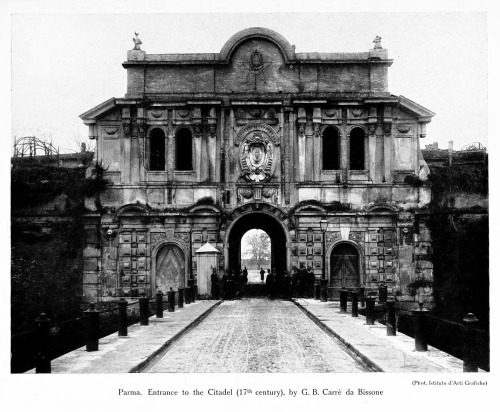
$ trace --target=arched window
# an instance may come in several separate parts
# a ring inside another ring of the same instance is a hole
[[[175,152],[176,154],[175,169],[179,171],[189,171],[193,170],[192,161],[192,137],[191,132],[187,129],[184,128],[177,131],[175,138]]]
[[[323,148],[322,152],[323,160],[323,170],[336,170],[340,169],[339,148],[340,144],[339,133],[337,129],[333,127],[329,127],[324,130],[322,140],[322,144]]]
[[[150,170],[157,171],[161,171],[165,170],[165,134],[163,130],[159,128],[154,128],[149,135],[150,144],[149,151],[149,164]]]
[[[361,128],[357,127],[352,129],[350,133],[350,141],[349,150],[350,154],[349,161],[349,170],[365,170],[365,131]]]

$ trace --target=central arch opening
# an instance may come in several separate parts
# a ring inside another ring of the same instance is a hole
[[[240,260],[242,269],[246,268],[248,272],[248,283],[259,283],[265,281],[265,274],[261,276],[261,270],[264,270],[267,274],[267,270],[271,268],[271,239],[267,233],[260,229],[251,229],[242,236],[241,243],[241,253]]]
[[[245,247],[247,241],[242,238],[247,234],[265,234],[261,237],[269,239],[269,253],[267,259],[261,261],[262,265],[267,273],[267,269],[275,270],[277,274],[282,273],[287,269],[286,235],[283,227],[275,217],[262,212],[253,212],[240,217],[234,224],[230,231],[228,239],[228,269],[238,273],[240,269],[245,267],[246,252]],[[258,278],[260,284],[260,266],[258,272]],[[265,296],[265,290],[263,289],[261,294]],[[264,267],[263,262],[270,262]]]

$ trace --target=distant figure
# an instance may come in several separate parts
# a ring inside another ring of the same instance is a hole
[[[218,276],[216,272],[216,268],[213,268],[213,270],[211,276],[211,292],[212,298],[218,300],[219,298],[219,280]]]
[[[273,270],[274,277],[275,281],[275,294],[277,298],[282,298],[284,293],[284,277],[286,273],[286,271],[282,271],[276,272],[276,270]]]
[[[298,297],[302,297],[301,298],[305,297],[306,291],[306,282],[307,272],[303,265],[302,264],[298,272],[297,287]]]
[[[248,282],[248,272],[246,268],[245,266],[240,281],[240,288],[241,296],[243,297],[245,294],[246,290],[246,286]]]
[[[222,278],[223,296],[223,300],[225,300],[229,299],[229,278],[228,271],[227,269]]]
[[[231,270],[230,269],[229,276],[229,286],[228,291],[229,299],[234,300],[236,293],[236,285],[237,283],[236,278],[236,274]]]
[[[298,286],[298,270],[296,266],[293,266],[292,268],[291,279],[291,294],[292,298],[296,299],[298,296],[297,288]]]
[[[312,298],[314,298],[315,277],[315,276],[311,266],[308,266],[307,273],[306,281],[307,285],[307,297]]]
[[[264,281],[265,270],[261,267],[260,273],[261,277],[261,282],[265,282]]]
[[[275,296],[275,281],[273,273],[272,275],[269,268],[268,270],[268,274],[267,275],[266,282],[268,294],[270,300],[274,300]]]
[[[290,276],[286,270],[284,271],[283,288],[283,298],[286,300],[291,300],[292,294],[292,280]]]

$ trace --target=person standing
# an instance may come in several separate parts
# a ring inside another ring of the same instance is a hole
[[[284,290],[284,276],[286,273],[286,271],[278,271],[277,273],[275,269],[274,271],[275,285],[275,294],[277,298],[283,298]]]
[[[261,282],[265,282],[264,281],[265,270],[261,267],[260,274],[261,278]]]
[[[243,271],[242,277],[241,280],[241,295],[244,296],[245,296],[246,288],[246,286],[248,282],[248,272],[246,268],[246,266]]]
[[[284,274],[283,285],[283,289],[284,299],[287,300],[291,300],[292,292],[291,294],[292,288],[292,280],[288,272],[285,269]]]
[[[228,299],[233,300],[234,300],[235,296],[235,291],[236,293],[235,286],[236,281],[235,277],[235,273],[232,270],[229,271],[228,282]]]
[[[229,278],[228,271],[227,268],[222,278],[223,296],[223,300],[227,300],[229,297]]]
[[[298,271],[296,266],[293,266],[292,268],[291,281],[291,294],[292,298],[297,299],[298,295],[297,289],[298,287]]]
[[[308,266],[307,273],[307,297],[312,298],[314,298],[315,277],[315,276],[311,266]]]
[[[213,268],[211,276],[211,292],[212,298],[218,300],[219,298],[219,280],[218,276],[216,272],[216,268]]]
[[[270,273],[270,270],[268,270],[268,273],[266,278],[266,282],[268,295],[270,300],[274,300],[275,294],[274,275]]]

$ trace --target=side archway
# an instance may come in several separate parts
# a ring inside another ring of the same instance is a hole
[[[160,243],[153,251],[152,256],[152,278],[153,292],[160,290],[165,293],[171,289],[178,290],[179,287],[184,287],[187,285],[188,273],[188,268],[187,255],[181,246],[174,242],[168,241]]]
[[[362,250],[358,244],[352,241],[344,240],[340,240],[331,245],[327,252],[326,270],[327,270],[329,285],[335,289],[348,288],[357,288],[364,285],[364,275],[363,254]]]

